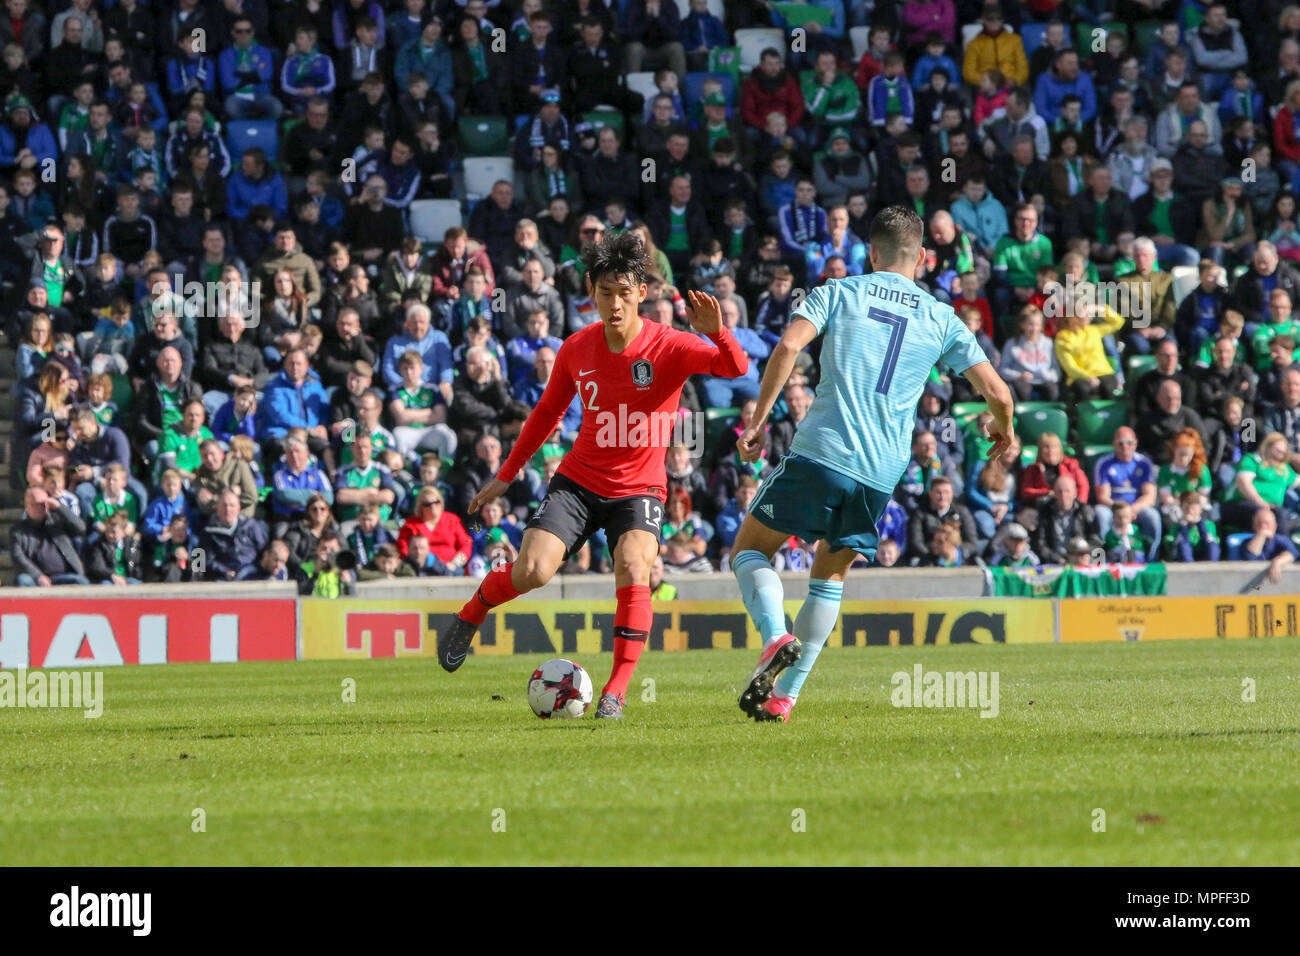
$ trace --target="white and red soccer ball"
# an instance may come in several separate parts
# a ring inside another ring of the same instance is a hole
[[[594,688],[591,678],[580,665],[566,659],[551,659],[540,665],[530,676],[527,692],[528,701],[536,716],[545,719],[555,717],[572,718],[581,717],[593,700]]]

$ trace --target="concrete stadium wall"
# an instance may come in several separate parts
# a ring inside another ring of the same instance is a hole
[[[852,571],[845,584],[844,599],[970,599],[986,595],[985,575],[977,568],[933,569],[876,569]],[[63,599],[82,598],[191,598],[281,598],[298,596],[293,584],[259,583],[202,583],[171,585],[142,585],[128,588],[86,587],[61,587],[54,589],[3,589],[0,593],[0,608],[7,597]],[[1300,567],[1287,567],[1281,583],[1275,586],[1262,579],[1260,566],[1234,562],[1167,565],[1167,597],[1253,594],[1256,584],[1261,596],[1273,594],[1300,594]],[[360,583],[356,596],[377,599],[433,598],[442,600],[467,599],[477,587],[477,580],[462,578],[425,578]],[[558,575],[548,586],[528,594],[530,600],[605,600],[613,598],[614,575]],[[740,600],[733,575],[716,573],[672,576],[680,600]],[[808,575],[804,573],[782,572],[787,598],[796,599],[806,596]]]

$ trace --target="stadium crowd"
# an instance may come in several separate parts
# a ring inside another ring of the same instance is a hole
[[[1023,450],[986,462],[986,420],[962,377],[937,368],[919,404],[912,457],[881,525],[880,565],[1245,559],[1280,566],[1294,558],[1300,437],[1300,215],[1300,5],[1183,0],[789,0],[563,0],[7,0],[0,21],[0,275],[18,374],[10,482],[26,496],[10,545],[20,584],[262,579],[298,581],[302,593],[333,596],[368,578],[474,574],[515,556],[523,526],[582,422],[578,398],[509,493],[470,523],[464,507],[494,472],[547,383],[564,336],[599,319],[583,282],[582,245],[607,230],[638,230],[654,265],[643,315],[687,330],[684,290],[712,292],[752,363],[742,379],[695,379],[682,394],[682,414],[708,423],[694,445],[669,447],[663,570],[706,573],[720,568],[759,482],[786,452],[818,382],[815,342],[779,400],[764,458],[746,464],[734,450],[758,391],[762,365],[808,288],[869,270],[867,232],[874,210],[903,202],[925,219],[929,253],[916,281],[956,309],[1017,395]],[[565,570],[607,569],[607,546],[598,534]],[[499,178],[478,184],[465,174],[479,155],[501,156]],[[814,543],[791,539],[777,562],[806,568]],[[421,216],[450,199],[458,215],[430,235]]]

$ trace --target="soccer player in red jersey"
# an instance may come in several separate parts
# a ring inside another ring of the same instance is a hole
[[[617,602],[614,630],[614,665],[597,707],[597,718],[621,718],[627,687],[652,625],[649,573],[657,554],[667,485],[665,457],[685,380],[696,373],[735,378],[748,371],[748,358],[722,322],[718,300],[702,293],[687,293],[696,335],[643,319],[637,312],[647,293],[645,278],[650,266],[638,235],[626,232],[600,240],[585,252],[586,282],[602,320],[571,335],[558,350],[551,379],[496,477],[482,488],[468,506],[471,514],[506,492],[509,484],[555,429],[576,393],[584,412],[578,438],[549,485],[547,495],[528,522],[517,559],[490,572],[450,626],[438,638],[438,659],[445,670],[454,671],[463,663],[477,630],[490,609],[545,584],[598,527],[604,529],[613,555]]]

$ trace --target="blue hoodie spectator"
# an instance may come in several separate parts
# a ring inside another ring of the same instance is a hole
[[[263,162],[263,170],[258,178],[249,177],[242,168],[233,173],[227,183],[227,214],[234,220],[245,220],[252,208],[258,205],[266,205],[274,211],[277,218],[285,217],[288,209],[287,189],[282,178],[268,163]]]
[[[309,95],[302,92],[308,88],[314,89],[316,94],[328,97],[335,90],[336,80],[334,66],[329,57],[314,46],[306,53],[296,52],[286,58],[281,71],[281,86],[295,112],[304,109]]]
[[[937,57],[932,56],[927,53],[921,56],[914,67],[911,81],[913,90],[918,92],[928,85],[930,76],[935,69],[940,69],[947,73],[951,84],[962,84],[962,75],[955,62],[952,58],[945,54]]]
[[[332,24],[334,47],[339,50],[345,50],[353,37],[349,28],[349,18],[346,8],[351,5],[345,1],[336,5],[332,19]],[[384,8],[374,0],[370,0],[365,5],[364,14],[373,19],[377,27],[378,42],[382,47],[383,39],[386,35]]]
[[[907,547],[907,538],[908,516],[904,509],[891,497],[882,516],[877,523],[877,532],[881,539],[890,538],[897,543],[901,551],[905,551]]]
[[[437,329],[430,328],[421,340],[416,340],[404,331],[390,339],[384,351],[381,368],[385,383],[391,388],[399,388],[402,380],[397,363],[403,353],[412,349],[420,354],[424,362],[423,383],[435,387],[441,383],[451,383],[454,375],[450,342],[446,335]]]
[[[45,124],[38,122],[37,116],[26,98],[20,94],[11,96],[6,104],[6,122],[0,124],[0,168],[10,170],[15,164],[15,157],[18,151],[12,124],[14,114],[20,110],[26,110],[30,118],[30,124],[27,128],[25,147],[31,151],[42,166],[45,160],[55,160],[58,156],[57,142],[54,135]]]
[[[282,371],[267,383],[262,410],[264,426],[261,433],[268,438],[282,438],[290,428],[299,427],[310,429],[328,422],[328,399],[324,389],[314,372],[310,373],[301,385],[294,385]]]
[[[391,157],[391,151],[386,149],[373,152],[366,156],[357,167],[357,173],[353,182],[346,184],[350,194],[375,174],[383,178],[387,186],[387,193],[384,201],[386,205],[401,209],[408,207],[417,194],[421,181],[420,170],[412,159],[401,165],[394,164]]]
[[[452,54],[444,41],[440,38],[431,46],[424,45],[424,35],[419,35],[401,47],[397,53],[394,68],[394,76],[398,90],[407,90],[410,73],[418,71],[423,72],[432,89],[445,99],[452,95],[453,67]],[[426,22],[425,31],[432,34]]]
[[[178,105],[186,99],[193,90],[200,89],[210,96],[215,90],[216,68],[211,60],[205,56],[191,56],[185,55],[169,60],[166,71],[168,94],[172,97],[173,105]]]
[[[1091,76],[1081,70],[1073,80],[1065,80],[1058,75],[1055,66],[1040,75],[1036,84],[1033,100],[1036,111],[1049,125],[1058,118],[1061,106],[1065,97],[1072,94],[1078,96],[1082,102],[1081,121],[1088,124],[1095,118],[1097,111],[1097,99]]]
[[[718,47],[730,45],[725,27],[721,20],[708,11],[701,13],[691,11],[681,23],[680,38],[683,46],[688,53],[701,47],[711,50]]]
[[[228,95],[238,93],[270,94],[273,74],[273,61],[271,52],[264,46],[255,42],[246,49],[241,51],[232,45],[223,50],[218,59],[218,68],[222,91]],[[257,75],[257,83],[251,83],[240,77],[239,73]]]
[[[245,416],[243,420],[237,420],[235,412],[235,402],[233,398],[224,403],[213,417],[211,427],[214,437],[227,444],[234,435],[244,435],[257,441],[259,437],[257,428],[256,413]]]
[[[175,515],[182,514],[193,524],[193,511],[183,490],[174,501],[162,494],[150,500],[143,517],[143,529],[147,537],[156,539],[169,524]]]
[[[1267,125],[1267,115],[1264,110],[1262,93],[1257,92],[1253,79],[1246,91],[1238,91],[1231,82],[1225,89],[1219,104],[1219,117],[1224,130],[1228,130],[1232,121],[1239,117],[1248,118],[1258,125]]]

